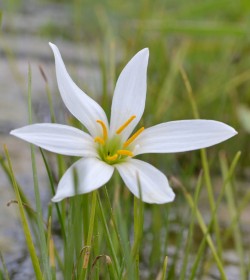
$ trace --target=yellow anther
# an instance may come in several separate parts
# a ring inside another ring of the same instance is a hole
[[[107,156],[106,159],[109,161],[114,161],[118,158],[118,154],[115,154],[111,156]]]
[[[132,158],[133,154],[131,151],[127,150],[118,150],[117,153],[119,155],[131,156]]]
[[[124,148],[128,147],[139,135],[140,134],[141,134],[144,129],[144,127],[141,127],[138,131],[133,134],[123,145]]]
[[[96,122],[100,124],[102,127],[103,132],[103,136],[104,142],[108,137],[108,133],[107,128],[105,124],[102,120],[97,120]]]
[[[137,117],[134,115],[130,117],[121,127],[116,130],[116,134],[120,134],[132,121]]]
[[[105,140],[104,142],[103,138],[99,137],[95,137],[94,140],[96,142],[101,143],[99,144],[104,145],[105,144]]]

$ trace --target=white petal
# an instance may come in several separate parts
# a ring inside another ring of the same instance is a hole
[[[112,103],[111,114],[110,129],[112,134],[132,116],[136,114],[136,119],[122,132],[122,138],[126,140],[140,120],[145,108],[146,92],[146,80],[149,52],[147,48],[145,48],[137,53],[129,62],[125,67],[121,73],[118,79],[115,90]]]
[[[83,92],[73,81],[69,75],[66,69],[60,53],[57,47],[53,44],[49,43],[53,51],[55,58],[56,73],[59,91],[64,102],[69,111],[85,126],[93,137],[103,134],[100,125],[95,121],[102,120],[108,128],[108,123],[106,115],[102,108],[92,99]]]
[[[61,179],[58,186],[56,194],[52,199],[53,202],[58,202],[67,197],[70,197],[75,195],[80,194],[88,193],[102,186],[109,181],[114,171],[114,167],[107,164],[95,158],[82,158],[72,165],[66,172]],[[75,177],[77,180],[79,186],[75,186]]]
[[[238,133],[231,127],[221,122],[209,120],[183,120],[181,121],[174,121],[160,124],[149,128],[143,131],[133,143],[134,147],[134,155],[146,153],[168,153],[181,152],[199,149],[211,146],[226,140]]]
[[[175,195],[169,185],[166,176],[161,172],[157,169],[151,165],[143,161],[135,159],[130,159],[129,161],[116,165],[116,166],[122,178],[126,185],[135,196],[139,198],[140,196],[139,188],[138,183],[138,178],[140,183],[142,199],[144,202],[161,204],[170,202],[174,200]]]
[[[28,142],[36,145],[49,151],[60,154],[66,155],[75,156],[96,157],[97,155],[93,138],[86,133],[76,128],[64,125],[56,124],[45,123],[41,124],[35,124],[29,125],[12,131],[9,133]]]

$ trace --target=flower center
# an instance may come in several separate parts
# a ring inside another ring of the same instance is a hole
[[[121,137],[118,136],[128,127],[128,125],[137,117],[133,114],[127,121],[116,130],[116,135],[109,139],[108,136],[108,132],[107,128],[105,124],[102,120],[97,120],[97,124],[98,123],[101,125],[102,129],[102,136],[95,137],[94,140],[98,145],[98,153],[102,160],[110,164],[114,164],[120,162],[124,160],[128,157],[133,157],[133,153],[129,148],[130,144],[135,140],[144,129],[144,127],[142,127],[137,131],[128,139],[123,143],[121,141]]]

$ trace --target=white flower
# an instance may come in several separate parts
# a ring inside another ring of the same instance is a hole
[[[45,123],[30,125],[11,131],[11,134],[49,151],[65,155],[82,157],[69,168],[60,180],[56,194],[51,200],[57,202],[67,197],[90,192],[102,186],[110,180],[115,168],[117,169],[126,185],[136,197],[140,197],[138,180],[140,184],[142,200],[148,203],[165,203],[173,201],[175,196],[165,175],[153,166],[143,161],[134,158],[134,156],[146,153],[168,153],[188,151],[208,147],[223,141],[233,136],[237,133],[232,127],[220,122],[208,120],[188,120],[167,122],[146,129],[142,127],[130,136],[132,132],[140,120],[144,111],[146,96],[146,77],[149,53],[148,49],[141,50],[133,57],[123,70],[119,77],[116,85],[112,103],[110,125],[103,109],[92,99],[83,92],[72,80],[68,74],[58,49],[54,44],[50,43],[55,59],[57,81],[61,96],[67,108],[88,130],[89,134],[78,129],[66,125]],[[78,179],[78,188],[76,193],[74,183],[74,169],[77,173]]]

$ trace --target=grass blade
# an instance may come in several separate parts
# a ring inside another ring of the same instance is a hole
[[[245,266],[245,259],[244,250],[243,246],[241,233],[239,225],[239,220],[237,220],[233,227],[233,235],[234,241],[236,245],[236,250],[238,254],[240,262],[240,268],[241,278],[242,280],[246,280],[247,278],[247,272]],[[234,195],[231,181],[228,181],[226,189],[226,196],[228,204],[229,212],[232,222],[234,217],[238,216],[237,212],[238,212],[236,205],[235,199]],[[222,172],[224,180],[226,180],[228,172],[229,172],[228,167],[227,161],[224,153],[220,153],[220,160]]]
[[[186,199],[188,203],[191,208],[195,213],[197,220],[202,231],[206,239],[206,241],[209,246],[216,263],[220,273],[221,277],[222,280],[226,280],[227,278],[225,273],[224,268],[219,255],[218,254],[215,246],[212,240],[211,236],[202,216],[190,194],[188,193],[184,187],[185,186],[180,185]]]
[[[32,168],[34,187],[36,206],[37,218],[37,222],[39,230],[38,232],[39,240],[39,244],[44,271],[46,279],[50,280],[51,278],[50,268],[48,258],[48,249],[45,236],[45,233],[43,221],[42,208],[40,194],[38,182],[37,170],[36,163],[34,146],[32,144],[31,146],[31,156]],[[32,82],[31,69],[29,64],[28,75],[28,99],[29,119],[29,123],[32,124],[32,110],[31,91],[31,80]]]
[[[110,233],[105,217],[104,209],[103,208],[99,193],[97,193],[97,195],[98,205],[100,210],[101,216],[101,220],[104,227],[105,232],[109,247],[111,251],[112,257],[114,264],[114,265],[117,275],[120,275],[120,268],[118,260],[116,254],[111,237]]]
[[[214,212],[216,205],[212,187],[210,171],[209,167],[207,154],[205,149],[201,149],[200,154],[201,152],[201,157],[202,165],[204,173],[204,177],[206,185],[210,207],[210,211],[216,213]],[[193,116],[198,119],[199,117],[199,112],[194,97],[192,88],[187,75],[183,67],[181,65],[180,70],[180,72],[185,85],[188,96],[189,101],[191,105],[193,113]],[[218,253],[221,259],[222,253],[222,246],[220,236],[220,232],[218,219],[216,214],[215,214],[213,220],[213,224],[215,232],[218,251]]]
[[[13,171],[11,162],[7,147],[4,147],[5,152],[8,163],[9,171],[10,169],[10,174],[18,203],[20,214],[21,221],[26,241],[27,246],[30,254],[34,270],[36,277],[36,279],[41,280],[43,279],[43,276],[41,270],[39,261],[36,252],[29,227],[27,219],[25,215],[25,211],[23,205],[23,203],[20,196],[19,190],[17,186],[15,177]]]
[[[4,274],[4,279],[9,280],[10,280],[8,270],[6,266],[6,264],[3,256],[1,250],[0,251],[0,259],[2,263]]]

